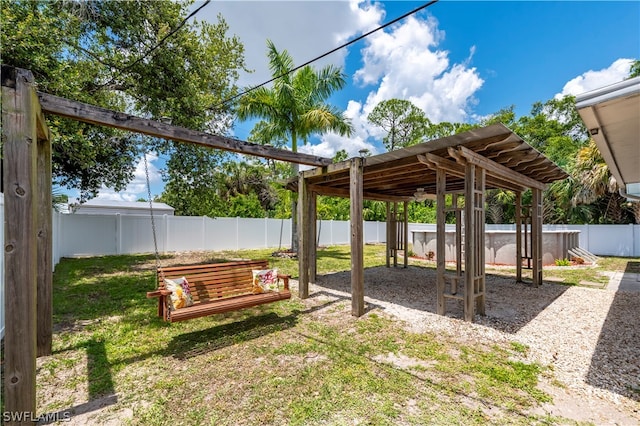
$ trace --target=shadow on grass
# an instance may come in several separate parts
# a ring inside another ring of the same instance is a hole
[[[640,290],[640,262],[634,261],[628,261],[622,278],[627,286],[621,284],[615,294],[607,315],[602,327],[586,378],[587,383],[595,387],[602,388],[627,397],[636,401],[640,401],[640,347]]]
[[[88,389],[89,397],[87,402],[53,413],[48,413],[42,414],[37,424],[42,425],[47,424],[51,424],[58,421],[101,409],[107,406],[116,404],[118,401],[118,397],[115,392],[115,388],[104,341],[93,338],[91,338],[76,347],[86,349],[87,361]]]
[[[518,283],[512,278],[496,275],[486,274],[486,316],[476,315],[475,322],[509,333],[515,333],[527,324],[565,292],[569,288],[563,285],[544,283],[547,287],[544,291],[526,284]],[[373,267],[365,269],[365,297],[417,310],[437,314],[436,281],[436,269],[410,265],[408,268],[399,268]],[[325,288],[350,293],[350,271],[318,275],[317,284]],[[462,301],[448,299],[446,303],[446,316],[460,319],[464,318]]]

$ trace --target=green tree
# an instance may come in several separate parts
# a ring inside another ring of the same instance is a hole
[[[413,145],[419,142],[425,133],[425,129],[430,123],[423,111],[408,100],[398,99],[390,99],[381,102],[375,106],[373,110],[367,116],[368,121],[386,131],[387,135],[383,138],[383,142],[388,151],[391,151]]]
[[[134,0],[125,2],[107,1],[99,2],[15,0],[1,2],[2,20],[0,35],[3,63],[32,70],[40,90],[74,100],[157,119],[169,119],[175,124],[195,129],[223,133],[230,125],[228,107],[209,108],[237,91],[234,84],[240,70],[244,70],[243,47],[237,38],[226,36],[228,28],[221,16],[215,24],[203,22],[184,22],[193,2],[153,1]],[[121,190],[130,181],[141,150],[141,138],[136,135],[55,117],[47,117],[53,136],[53,166],[55,183],[63,187],[79,189],[82,200],[94,196],[102,185]],[[155,141],[155,149],[168,154],[176,150],[171,143]]]
[[[275,80],[271,88],[262,86],[248,93],[241,98],[237,110],[237,115],[240,120],[263,119],[256,125],[255,138],[265,141],[276,141],[282,138],[290,139],[292,151],[297,152],[299,139],[306,143],[312,134],[333,131],[343,135],[350,135],[353,131],[348,119],[335,107],[327,103],[328,98],[336,91],[343,88],[346,83],[346,77],[340,68],[329,65],[319,70],[306,66],[293,72],[294,66],[293,59],[286,50],[278,51],[271,41],[267,40],[269,68]],[[292,200],[292,249],[297,249],[296,201]],[[293,175],[297,175],[299,168],[295,162],[292,166]]]
[[[640,60],[635,60],[631,65],[630,69],[629,76],[628,78],[632,78],[640,76]]]

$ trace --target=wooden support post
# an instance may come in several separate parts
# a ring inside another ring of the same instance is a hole
[[[462,213],[459,207],[459,194],[454,193],[452,196],[452,207],[455,208],[455,233],[456,255],[456,278],[451,285],[451,293],[455,295],[458,289],[458,285],[462,278],[463,251],[462,228]]]
[[[516,236],[516,282],[522,282],[522,192],[515,192],[515,208]]]
[[[351,237],[351,277],[352,299],[352,314],[358,317],[364,315],[364,272],[363,249],[363,159],[359,157],[355,157],[351,159],[350,172],[350,215]]]
[[[392,236],[391,227],[394,226],[393,222],[391,219],[391,203],[387,201],[386,204],[386,267],[389,268],[390,266],[390,258],[391,252]]]
[[[309,189],[305,178],[300,174],[298,179],[298,233],[299,245],[298,249],[299,257],[299,298],[304,299],[309,296],[309,244],[313,244],[310,237],[308,224],[309,216],[308,212],[309,208]]]
[[[445,206],[446,178],[445,170],[441,168],[437,168],[436,175],[436,195],[437,199],[436,204],[437,211],[436,236],[436,249],[437,271],[437,314],[441,315],[445,315],[445,299],[444,295],[445,291]]]
[[[317,230],[317,193],[311,192],[309,195],[309,233],[313,243],[308,245],[309,249],[309,279],[311,283],[316,283],[317,267],[317,251],[318,247]]]
[[[474,288],[475,306],[476,310],[479,315],[485,315],[485,251],[485,191],[486,171],[482,168],[477,168],[475,192],[475,208],[476,244],[477,250],[476,257],[474,278],[475,282]]]
[[[37,192],[37,120],[38,104],[35,93],[33,76],[30,72],[2,66],[2,110],[4,202],[5,218],[4,228],[5,236],[4,256],[5,266],[5,315],[4,372],[4,411],[11,413],[36,413],[37,299],[38,234],[37,206],[39,199]],[[26,418],[21,422],[11,422],[11,424],[33,424]]]
[[[464,210],[465,220],[464,242],[465,248],[465,268],[464,313],[464,321],[472,321],[474,317],[474,291],[476,250],[475,198],[475,172],[476,166],[467,162],[465,174],[465,206]]]
[[[403,267],[406,268],[408,267],[409,248],[408,239],[408,202],[404,201],[403,205],[404,211],[403,229],[404,237],[404,262]]]
[[[52,355],[52,330],[53,322],[52,315],[53,311],[52,290],[53,267],[52,252],[53,248],[52,239],[52,171],[51,142],[47,131],[45,138],[38,140],[37,148],[38,188],[38,205],[42,207],[38,208],[37,227],[37,235],[38,241],[37,254],[38,258],[37,295],[37,356]]]
[[[532,283],[534,286],[538,286],[542,284],[542,223],[543,222],[542,211],[543,207],[542,202],[542,191],[536,188],[532,188],[531,225],[531,229],[532,243],[531,247],[532,265]]]
[[[393,233],[394,244],[393,255],[393,266],[397,268],[397,263],[398,257],[397,255],[399,247],[398,244],[398,235],[399,237],[398,228],[398,203],[394,201],[393,206],[393,216],[394,220]]]

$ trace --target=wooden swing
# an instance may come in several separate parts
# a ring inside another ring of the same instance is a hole
[[[276,274],[276,289],[264,291],[255,281],[254,271],[269,271],[268,260],[247,260],[208,264],[180,266],[161,268],[160,263],[149,178],[147,158],[145,154],[144,161],[156,262],[157,276],[157,289],[146,293],[148,298],[158,298],[158,316],[169,322],[175,322],[238,310],[292,298],[289,286],[290,275]],[[168,280],[186,282],[180,291],[190,294],[190,300],[193,304],[176,309],[172,299],[172,291],[167,288]],[[281,281],[283,287],[278,286]]]

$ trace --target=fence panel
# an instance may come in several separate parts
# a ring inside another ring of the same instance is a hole
[[[60,216],[60,228],[59,232],[60,244],[60,257],[73,256],[79,256],[108,255],[117,254],[117,239],[119,232],[117,228],[117,217],[113,215],[86,215],[64,214]]]
[[[159,251],[164,252],[200,250],[229,250],[259,248],[288,249],[291,243],[291,219],[259,219],[155,216]],[[128,216],[64,214],[54,213],[53,234],[54,263],[64,256],[99,255],[153,252],[153,242],[149,216]],[[581,247],[597,255],[640,256],[640,225],[545,225],[543,230],[580,230],[579,242]],[[318,220],[317,225],[317,242],[322,246],[350,244],[350,221]],[[364,222],[364,238],[366,243],[386,243],[386,222]],[[412,231],[435,231],[435,224],[425,224],[409,223],[409,243],[413,240]],[[514,230],[514,224],[499,225],[487,224],[487,231]],[[455,226],[448,224],[445,229],[452,230]]]

